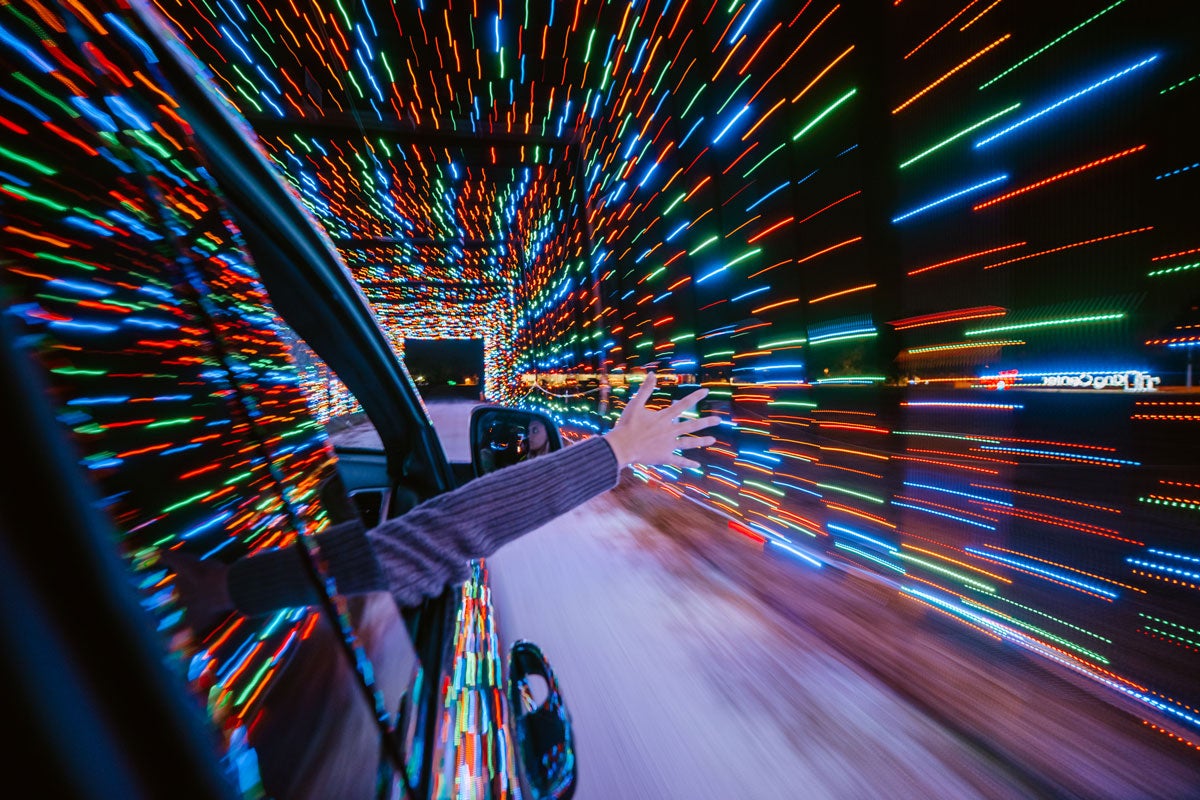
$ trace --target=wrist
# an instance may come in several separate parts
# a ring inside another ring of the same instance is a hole
[[[621,469],[632,462],[631,455],[628,444],[625,440],[624,432],[615,428],[605,434],[603,438],[607,441],[615,456],[618,464],[618,469]]]

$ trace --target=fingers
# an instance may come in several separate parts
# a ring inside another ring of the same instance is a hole
[[[654,390],[656,382],[656,375],[652,372],[648,372],[641,386],[635,395],[630,401],[628,405],[636,409],[644,408]]]
[[[667,411],[669,418],[673,419],[680,416],[695,406],[698,402],[706,397],[709,392],[708,388],[701,388],[690,393],[672,404]]]
[[[699,462],[680,456],[673,456],[668,463],[668,465],[686,469],[699,469],[701,466]]]
[[[720,424],[721,420],[718,416],[709,416],[685,420],[677,424],[675,427],[677,435],[689,434]]]
[[[711,446],[716,443],[716,438],[711,436],[703,437],[685,436],[677,440],[677,445],[679,449],[691,449]]]

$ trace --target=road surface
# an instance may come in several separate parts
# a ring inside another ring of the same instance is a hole
[[[576,800],[767,800],[771,798],[1113,798],[1200,798],[1200,754],[1155,732],[1081,683],[1012,648],[937,619],[886,589],[830,570],[817,571],[767,555],[706,512],[639,484],[621,488],[507,546],[489,560],[497,618],[506,647],[520,637],[536,641],[548,656],[562,685],[576,729],[580,776]],[[471,403],[430,404],[429,409],[451,460],[467,459],[466,432]]]

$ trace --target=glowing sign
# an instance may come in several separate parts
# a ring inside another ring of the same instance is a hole
[[[1143,392],[1154,391],[1161,382],[1161,378],[1142,371],[1129,371],[1104,374],[1083,373],[1051,375],[1042,377],[1042,386],[1062,388],[1081,388],[1102,389],[1117,388],[1127,391]]]

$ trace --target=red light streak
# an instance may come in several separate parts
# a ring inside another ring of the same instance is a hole
[[[985,271],[998,267],[1026,260],[1044,255],[1055,253],[1087,245],[1148,231],[1153,230],[1152,225],[1073,243],[1037,252],[982,267]]]
[[[975,488],[998,491],[1050,500],[1062,503],[1080,506],[1118,514],[1123,512],[1119,509],[1098,505],[1042,494],[1017,490],[1007,487],[975,483],[970,484]]]
[[[758,314],[765,311],[800,302],[798,297],[789,299],[759,307],[751,310],[751,314]]]
[[[1152,258],[1151,261],[1155,262],[1168,259],[1186,255],[1191,255],[1196,253],[1200,253],[1200,247],[1187,250],[1158,256]]]
[[[1115,160],[1130,154],[1142,151],[1147,147],[1143,144],[1079,166],[998,196],[992,199],[973,206],[975,212],[1012,198],[1098,166]]]
[[[831,62],[817,75],[792,99],[792,103],[798,102],[814,85],[838,63],[846,56],[856,48],[853,44]]]
[[[902,57],[905,61],[917,52],[947,27],[969,10],[979,0],[971,0],[970,2],[940,27],[931,34],[911,51]]]
[[[1016,247],[1020,247],[1024,246],[1028,243],[1023,241],[976,252],[923,267],[908,272],[907,275],[912,276],[945,266],[947,266],[965,261],[973,258],[998,252]]]
[[[797,265],[804,263],[825,254],[840,248],[863,240],[863,236],[857,236],[852,238],[825,248],[796,261]]]
[[[1114,530],[1082,523],[1077,523],[1057,516],[1005,506],[997,506],[986,503],[982,503],[989,512],[1005,515],[1065,528],[1088,534],[1136,545],[1144,546],[1145,542],[1124,537]]]
[[[934,465],[993,475],[998,475],[999,471],[997,470],[960,464],[932,459],[911,457],[907,456],[893,455],[892,459]]]
[[[894,321],[887,323],[899,330],[905,330],[918,327],[992,317],[1001,316],[1007,313],[1007,309],[994,306],[982,306],[971,308],[959,309],[917,316]]]
[[[766,538],[756,533],[742,525],[732,520],[728,520],[726,525],[731,529],[755,541],[761,545],[765,543]]]

